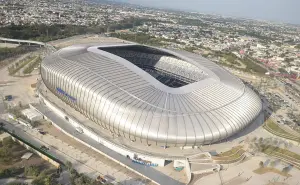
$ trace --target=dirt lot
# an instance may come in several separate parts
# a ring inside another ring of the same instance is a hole
[[[78,44],[82,44],[99,43],[112,42],[116,43],[120,43],[125,42],[122,40],[117,38],[107,37],[96,35],[78,35],[80,36],[68,37],[70,38],[61,39],[49,42],[49,43],[59,49],[65,47]]]

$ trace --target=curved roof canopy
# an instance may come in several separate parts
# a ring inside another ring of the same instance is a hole
[[[78,109],[96,123],[113,132],[134,141],[140,141],[147,144],[186,146],[187,145],[199,145],[212,143],[228,137],[236,133],[248,125],[261,111],[261,99],[239,79],[214,63],[198,55],[183,51],[175,51],[134,44],[100,44],[98,45],[80,45],[64,48],[49,56],[42,62],[41,71],[44,82],[50,90],[72,106]]]

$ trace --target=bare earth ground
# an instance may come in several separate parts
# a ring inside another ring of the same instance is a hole
[[[69,46],[76,44],[80,44],[97,43],[104,43],[109,42],[122,43],[125,41],[123,40],[116,38],[106,37],[95,35],[83,35],[79,36],[76,36],[64,39],[61,39],[54,41],[48,43],[60,49],[61,48]],[[126,41],[127,43],[131,43],[127,41]]]
[[[30,85],[33,83],[35,83],[38,76],[36,75],[32,75],[28,77],[18,77],[10,76],[8,73],[7,67],[4,67],[0,69],[0,96],[11,95],[13,96],[13,100],[9,102],[5,102],[12,106],[16,106],[21,101],[23,105],[34,102],[37,102],[37,98],[34,97],[34,89],[32,89]]]

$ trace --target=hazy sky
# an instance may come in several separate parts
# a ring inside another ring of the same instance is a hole
[[[267,20],[271,20],[279,22],[286,22],[291,23],[300,24],[300,0],[124,0],[130,3],[164,8],[168,8],[179,9],[183,10],[196,11],[202,13],[210,13],[231,16],[250,18],[256,19]]]

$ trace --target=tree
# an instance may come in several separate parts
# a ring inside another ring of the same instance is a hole
[[[32,182],[31,184],[34,185],[44,185],[44,179],[40,178],[35,178]]]
[[[264,166],[264,165],[263,161],[260,161],[259,164],[260,168],[263,168]]]
[[[47,178],[44,179],[44,184],[47,185],[53,185],[54,184],[54,180],[52,176],[53,175],[49,175],[45,177]]]
[[[15,182],[11,182],[6,185],[27,185],[27,183]]]
[[[266,145],[269,145],[271,141],[270,138],[265,138],[267,139],[264,139],[263,143]]]
[[[65,165],[70,172],[72,168],[72,163],[69,161],[68,160],[65,164]]]
[[[254,142],[256,141],[257,137],[253,137],[251,141]]]
[[[7,146],[3,146],[5,147],[0,148],[0,161],[3,162],[7,163],[11,161],[12,152],[11,151]]]
[[[11,148],[14,143],[14,142],[11,137],[6,137],[8,138],[4,138],[2,142],[3,144],[3,146],[5,146],[9,148]]]
[[[20,100],[18,103],[20,108],[22,108],[22,102]]]
[[[282,171],[284,173],[288,173],[289,169],[290,169],[289,166],[287,166],[283,168]]]
[[[33,176],[37,177],[40,173],[40,171],[38,167],[36,166],[28,166],[30,167],[25,167],[25,174],[28,176]]]

